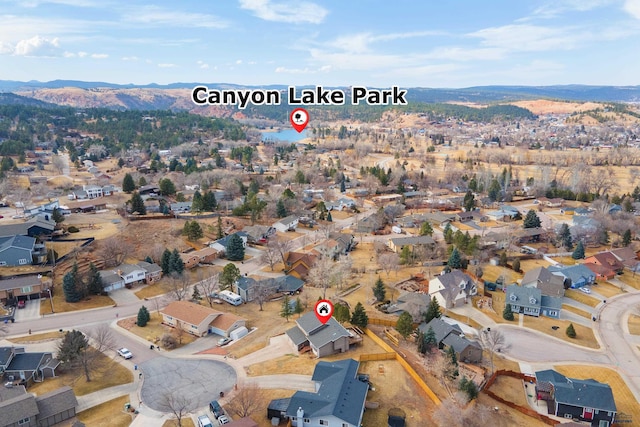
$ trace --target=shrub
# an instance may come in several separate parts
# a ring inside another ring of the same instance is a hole
[[[77,227],[73,226],[69,226],[67,229],[68,232],[71,233],[78,233],[80,231]]]
[[[161,338],[161,342],[162,346],[166,349],[169,350],[173,349],[177,347],[178,342],[175,336],[169,333],[165,333]]]
[[[576,332],[574,327],[572,323],[570,323],[566,330],[566,335],[571,338],[576,338]]]

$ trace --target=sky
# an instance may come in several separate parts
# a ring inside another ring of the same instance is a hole
[[[552,85],[557,84],[640,85],[640,0],[394,0],[330,0],[324,1],[254,0],[191,0],[146,2],[133,0],[0,0],[0,80],[45,81],[60,79],[138,84],[187,82],[200,83],[232,83],[244,85],[298,85],[459,88],[488,85]]]

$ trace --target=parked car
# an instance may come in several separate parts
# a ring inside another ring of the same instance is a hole
[[[213,427],[212,421],[210,419],[207,415],[202,415],[198,417],[198,427]]]
[[[580,287],[579,290],[584,293],[586,294],[590,294],[591,292],[591,290],[589,288],[585,287]]]
[[[26,304],[27,303],[23,300],[19,300],[17,304],[17,308],[20,309],[25,308]]]
[[[226,345],[232,341],[231,338],[225,337],[220,339],[219,338],[217,345],[219,347],[225,346]]]
[[[219,424],[222,425],[230,423],[230,422],[229,418],[225,415],[221,415],[218,419]]]
[[[126,359],[130,359],[134,356],[133,355],[127,348],[121,348],[117,350],[117,353],[122,357]]]
[[[217,400],[215,400],[210,402],[209,407],[211,411],[216,418],[216,419],[222,415],[224,415],[224,412]]]

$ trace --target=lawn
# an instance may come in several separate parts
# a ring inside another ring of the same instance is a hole
[[[562,310],[566,310],[579,315],[588,319],[591,319],[592,315],[592,314],[581,309],[570,305],[564,304],[562,304]]]
[[[638,274],[634,274],[627,271],[625,274],[616,276],[616,278],[627,285],[632,287],[636,289],[640,289],[640,275]]]
[[[606,383],[611,387],[618,413],[624,413],[630,416],[635,426],[640,419],[640,404],[639,404],[621,376],[614,370],[595,366],[575,365],[556,365],[555,370],[564,375],[572,378],[581,379],[593,379],[600,382]]]
[[[526,398],[523,380],[505,375],[498,375],[490,390],[496,394],[496,395],[516,404],[522,406],[527,407],[528,403]]]
[[[579,324],[573,323],[574,328],[576,332],[576,338],[569,338],[566,334],[566,329],[571,322],[564,320],[555,319],[544,317],[538,317],[524,316],[524,326],[552,336],[557,338],[577,345],[581,345],[585,347],[598,349],[600,347],[595,337],[592,329]],[[558,326],[558,330],[553,330],[551,326]]]
[[[198,338],[184,331],[180,336],[176,333],[177,329],[162,324],[162,315],[154,311],[150,313],[151,320],[143,327],[136,326],[137,317],[133,317],[117,321],[119,326],[152,343],[158,343],[163,335],[166,333],[172,333],[178,340],[181,339],[181,342],[178,346],[178,348],[195,341]]]
[[[483,326],[474,320],[467,317],[468,316],[460,315],[458,314],[448,310],[447,312],[447,316],[465,324],[475,329],[479,329]]]
[[[83,411],[77,414],[77,418],[87,426],[98,427],[126,427],[130,425],[133,419],[132,413],[124,412],[124,405],[129,402],[129,396],[125,395],[111,400]]]
[[[57,376],[53,378],[47,378],[43,383],[36,383],[29,388],[29,392],[33,392],[39,395],[56,389],[66,385],[72,387],[77,397],[110,387],[129,383],[133,381],[133,375],[131,371],[107,356],[100,354],[95,364],[98,368],[94,369],[91,375],[91,381],[87,382],[84,374],[81,369],[64,371],[59,368],[56,372]]]
[[[632,314],[629,316],[628,323],[629,333],[633,335],[640,335],[640,316]]]
[[[596,307],[601,301],[596,298],[592,297],[578,290],[571,289],[567,289],[565,292],[565,296],[579,302],[592,307]]]
[[[590,287],[592,290],[598,293],[607,298],[624,293],[619,287],[614,285],[607,282],[600,282]]]
[[[38,334],[28,335],[18,337],[14,337],[8,340],[17,344],[26,344],[46,341],[50,341],[55,340],[61,338],[64,334],[57,331],[53,332],[43,333]]]
[[[55,313],[68,312],[80,310],[84,310],[110,306],[114,306],[115,302],[108,296],[94,295],[88,297],[76,303],[70,303],[66,302],[62,288],[62,286],[56,286],[56,290],[53,294],[53,304]],[[52,314],[51,305],[48,299],[42,299],[40,306],[40,314],[43,315]]]
[[[193,421],[190,417],[187,416],[182,418],[181,423],[182,427],[195,427],[195,425]],[[174,419],[170,419],[172,420],[167,420],[163,423],[162,427],[178,427],[178,421]]]

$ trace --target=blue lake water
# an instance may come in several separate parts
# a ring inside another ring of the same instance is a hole
[[[285,129],[278,132],[261,132],[263,140],[269,140],[291,142],[297,142],[303,139],[308,137],[306,130],[300,133],[299,133],[294,129]]]

